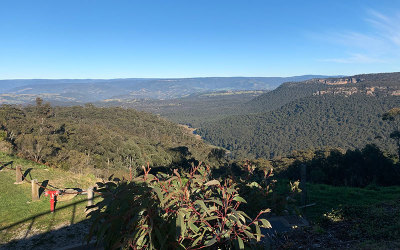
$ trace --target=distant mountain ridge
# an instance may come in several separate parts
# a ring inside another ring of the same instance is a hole
[[[289,82],[302,81],[314,78],[323,78],[327,76],[313,75],[303,75],[305,76],[283,77],[215,77],[193,78],[165,78],[167,79],[151,78],[146,79],[140,78],[116,79],[61,79],[57,80],[47,79],[15,80],[0,80],[0,103],[22,104],[32,102],[38,95],[46,100],[53,102],[73,102],[78,103],[93,102],[111,99],[168,99],[184,97],[193,94],[207,92],[226,90],[269,90],[275,88],[284,82]]]
[[[315,95],[322,95],[329,94],[349,96],[355,94],[365,94],[371,96],[395,96],[400,95],[400,72],[395,72],[392,73],[363,74],[345,77],[316,78],[298,82],[288,82],[284,83],[274,90],[259,96],[248,102],[246,111],[248,112],[255,113],[264,112],[276,109],[290,102],[298,99]]]

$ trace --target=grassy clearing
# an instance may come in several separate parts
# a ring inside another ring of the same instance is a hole
[[[3,169],[0,173],[0,243],[4,243],[16,237],[22,237],[32,235],[37,233],[49,231],[60,226],[72,224],[79,222],[85,219],[86,195],[79,195],[68,201],[61,201],[57,203],[56,209],[56,213],[50,213],[50,205],[49,198],[42,194],[39,201],[31,202],[31,183],[15,184],[15,170]],[[6,154],[0,153],[0,161],[3,163],[13,161],[13,166],[22,166],[23,172],[28,169],[32,168],[27,176],[27,180],[36,179],[40,182],[48,180],[48,188],[80,188],[85,189],[96,182],[96,178],[92,175],[80,175],[74,174],[57,169],[53,169],[43,165]]]
[[[4,164],[10,162],[12,162],[12,165],[15,166],[20,166],[18,165],[28,168],[44,169],[48,168],[47,166],[39,164],[33,161],[28,160],[4,153],[5,152],[0,152],[0,162],[2,162]]]
[[[306,217],[311,221],[316,222],[327,213],[339,210],[346,206],[369,206],[385,202],[400,201],[400,186],[390,186],[386,187],[378,186],[369,186],[365,188],[361,188],[340,186],[334,186],[322,184],[317,184],[307,183],[307,204],[315,203],[315,205],[306,208],[305,213]],[[285,195],[289,193],[289,180],[285,179],[279,179],[275,188],[275,192]],[[301,206],[300,201],[300,194],[296,197],[298,206]]]
[[[325,214],[334,211],[338,210],[346,206],[370,206],[385,202],[400,201],[400,186],[380,187],[373,186],[365,188],[343,187],[338,187],[321,184],[307,184],[308,198],[308,204],[315,203],[317,204],[314,206],[308,207],[305,212],[307,217],[313,221],[318,220]]]
[[[276,248],[283,249],[303,248],[340,249],[400,249],[400,186],[382,187],[371,186],[365,188],[343,187],[339,187],[320,184],[307,184],[307,189],[308,195],[307,200],[307,204],[316,203],[316,205],[306,208],[305,215],[310,222],[312,226],[298,230],[282,235],[276,243]],[[282,192],[287,191],[288,180],[280,180],[277,191]]]

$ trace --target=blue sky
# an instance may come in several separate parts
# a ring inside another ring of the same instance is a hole
[[[62,0],[36,1],[1,0],[0,5],[0,79],[39,78],[116,78],[139,77],[195,77],[218,76],[288,76],[309,74],[346,75],[374,72],[389,72],[400,71],[400,1],[337,0],[235,1],[210,0],[184,1],[165,0],[161,1],[83,0]]]

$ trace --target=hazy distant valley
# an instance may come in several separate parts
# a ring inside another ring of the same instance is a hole
[[[310,76],[280,77],[217,77],[195,78],[167,79],[140,79],[136,78],[126,79],[94,80],[90,79],[72,80],[49,80],[45,79],[19,80],[0,80],[0,103],[16,104],[33,103],[36,97],[40,97],[55,104],[65,105],[91,102],[120,103],[121,105],[138,100],[149,99],[162,99],[160,100],[186,97],[193,94],[220,91],[261,90],[270,90],[275,88],[284,82],[291,81],[300,81],[323,76]]]

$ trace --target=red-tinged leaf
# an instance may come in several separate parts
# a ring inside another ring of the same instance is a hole
[[[176,176],[180,178],[181,178],[181,177],[177,169],[174,169],[173,171]]]

